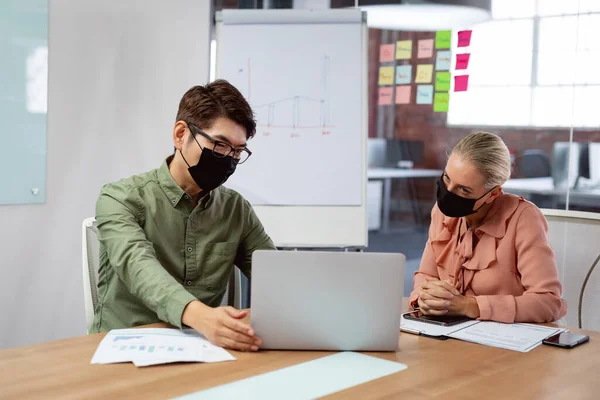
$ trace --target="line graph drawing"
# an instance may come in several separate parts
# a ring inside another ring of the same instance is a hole
[[[329,135],[334,127],[331,123],[330,113],[331,105],[329,88],[330,84],[330,58],[327,54],[322,57],[321,74],[321,92],[319,97],[309,96],[303,93],[259,104],[252,104],[252,86],[251,59],[247,58],[247,66],[238,69],[238,82],[245,82],[245,96],[257,115],[257,126],[262,129],[262,136],[270,136],[273,129],[291,130],[290,137],[296,138],[301,136],[299,130],[304,132],[312,130],[319,131],[323,135]]]

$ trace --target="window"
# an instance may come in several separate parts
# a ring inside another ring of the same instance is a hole
[[[474,27],[471,46],[467,49],[453,47],[453,53],[471,52],[470,65],[466,73],[470,74],[469,91],[452,93],[448,119],[449,125],[487,125],[552,127],[557,126],[600,127],[600,115],[597,111],[597,99],[600,94],[600,39],[600,0],[567,1],[563,0],[492,0],[492,20]]]

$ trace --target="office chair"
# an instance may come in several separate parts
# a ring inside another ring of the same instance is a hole
[[[549,228],[548,237],[550,244],[554,251],[560,280],[563,286],[563,298],[567,301],[568,312],[565,318],[566,324],[570,326],[577,326],[584,329],[600,330],[600,311],[597,306],[600,299],[600,255],[597,244],[597,239],[600,235],[600,215],[595,213],[549,209],[542,209],[543,213],[547,218]]]
[[[83,280],[84,302],[87,333],[89,333],[94,320],[95,311],[98,301],[98,286],[99,254],[99,247],[98,232],[95,218],[87,218],[83,221],[82,228],[82,254],[83,258],[82,263]],[[234,266],[227,288],[220,306],[231,306],[240,309],[243,297],[241,281],[241,272],[238,268]]]
[[[85,308],[86,328],[89,334],[94,318],[94,313],[98,300],[98,292],[97,288],[99,263],[99,250],[98,233],[95,218],[87,218],[83,221],[82,228],[82,251],[83,261],[82,265],[83,279],[84,303]]]
[[[598,256],[588,271],[583,283],[580,293],[578,307],[578,314],[579,326],[581,327],[585,326],[585,329],[600,330],[600,313],[598,310],[598,305],[600,302],[600,268],[598,264],[600,263],[600,252]]]
[[[526,178],[539,178],[552,176],[552,170],[549,158],[546,153],[541,150],[535,149],[531,149],[529,150],[525,150],[518,160],[518,170],[521,175]],[[541,208],[556,208],[558,199],[556,195],[549,195],[536,193],[532,193],[528,199]]]
[[[519,172],[526,178],[530,178],[547,177],[551,176],[551,166],[549,158],[546,153],[541,150],[536,149],[524,150],[519,160]]]

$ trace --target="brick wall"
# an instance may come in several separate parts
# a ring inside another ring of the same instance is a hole
[[[413,64],[413,81],[417,63],[435,63],[435,59],[416,59],[417,40],[435,38],[435,32],[406,32],[369,29],[369,137],[381,137],[424,141],[425,156],[423,165],[416,166],[431,169],[444,169],[447,151],[451,149],[461,138],[475,131],[484,130],[493,132],[501,136],[513,154],[517,156],[527,149],[542,149],[551,158],[554,141],[569,141],[569,130],[561,128],[459,127],[450,127],[446,125],[447,114],[433,112],[433,105],[415,105],[416,85],[411,83],[411,104],[378,106],[378,89],[379,49],[380,44],[390,44],[400,40],[413,40],[413,60],[397,60],[395,65],[406,64]],[[413,215],[411,211],[406,183],[399,180],[394,183],[392,194],[392,203],[400,206],[398,211],[392,213],[392,219],[413,220]],[[417,180],[416,185],[420,211],[426,217],[434,201],[433,195],[435,188],[433,180]],[[594,130],[577,129],[574,133],[574,140],[583,142],[590,141],[600,142],[600,129]],[[520,177],[519,170],[515,168],[513,177]]]
[[[432,105],[415,105],[416,85],[412,83],[411,104],[382,106],[377,106],[378,86],[379,50],[380,44],[394,43],[398,40],[413,40],[413,59],[406,62],[399,60],[395,62],[409,63],[413,65],[413,77],[418,63],[435,63],[434,59],[416,59],[417,40],[434,38],[435,32],[406,32],[369,29],[369,137],[382,137],[415,140],[423,140],[425,144],[425,168],[443,168],[447,151],[463,137],[473,131],[484,130],[499,134],[517,156],[527,149],[542,149],[551,157],[553,143],[557,141],[569,141],[569,130],[562,128],[519,128],[487,127],[450,127],[446,125],[447,113],[434,113]],[[600,141],[600,128],[596,130],[574,130],[574,141]]]

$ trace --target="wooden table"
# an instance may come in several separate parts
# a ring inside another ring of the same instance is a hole
[[[600,399],[600,332],[588,332],[590,342],[574,349],[567,350],[543,345],[526,354],[474,344],[451,339],[442,341],[401,333],[399,341],[399,351],[395,353],[365,353],[373,356],[403,363],[409,366],[407,370],[331,395],[330,399],[364,399],[369,398],[406,399],[496,399],[511,398],[534,399]],[[0,351],[0,398],[86,399],[97,398],[168,398],[186,394],[311,360],[331,354],[326,352],[262,351],[255,354],[232,352],[238,361],[213,364],[178,364],[141,368],[137,368],[131,364],[91,365],[90,360],[104,334],[97,334],[19,348]],[[163,323],[150,327],[166,327]]]

